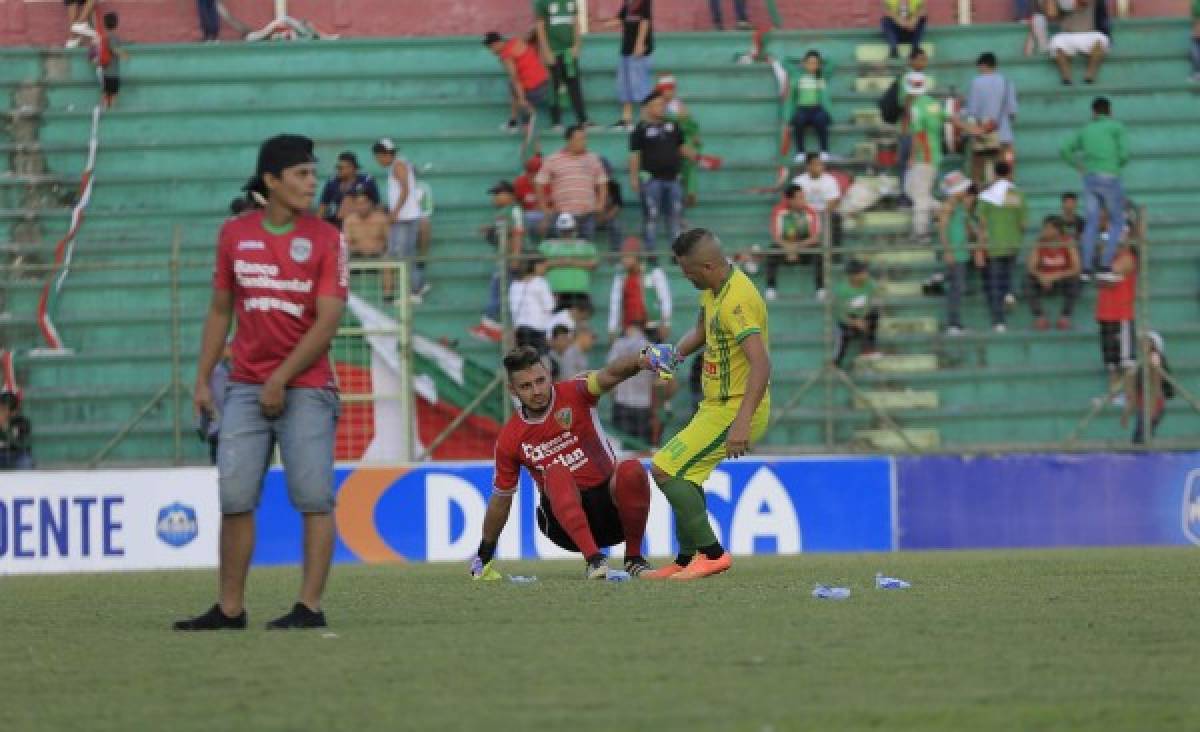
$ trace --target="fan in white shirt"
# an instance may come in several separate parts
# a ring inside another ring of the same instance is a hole
[[[509,290],[509,301],[514,328],[526,328],[545,334],[550,325],[555,305],[555,298],[547,281],[544,276],[546,269],[546,259],[536,258],[529,263],[525,274],[519,279],[511,283]]]
[[[793,183],[804,190],[805,198],[809,205],[814,211],[821,212],[828,210],[835,211],[842,195],[837,179],[824,170],[824,163],[817,154],[809,154],[806,160],[806,172],[793,178]]]

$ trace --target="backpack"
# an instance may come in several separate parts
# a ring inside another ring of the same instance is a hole
[[[903,111],[899,101],[899,86],[900,80],[898,79],[891,84],[878,101],[878,105],[883,121],[889,124],[896,124],[899,120]]]

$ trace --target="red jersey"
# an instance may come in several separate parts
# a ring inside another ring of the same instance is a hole
[[[1070,258],[1070,250],[1072,245],[1064,243],[1057,243],[1043,242],[1038,244],[1035,250],[1035,266],[1039,274],[1057,274],[1068,271],[1071,267]]]
[[[532,44],[526,43],[517,38],[511,38],[503,45],[499,58],[512,61],[515,66],[518,80],[523,90],[530,91],[535,89],[548,81],[549,75],[537,51]],[[524,44],[524,51],[518,55],[516,48],[520,44]]]
[[[227,221],[220,230],[213,280],[214,290],[232,292],[237,326],[232,348],[232,382],[263,384],[316,322],[318,295],[346,299],[349,281],[346,247],[338,230],[313,214],[299,216],[286,234],[273,234],[263,226],[264,211],[252,211]],[[328,355],[320,357],[287,385],[295,387],[324,388],[336,386]]]
[[[606,486],[615,469],[615,454],[601,426],[596,407],[599,397],[590,393],[586,377],[554,383],[551,404],[542,417],[536,420],[527,418],[520,408],[502,428],[495,447],[494,492],[500,495],[512,495],[516,490],[521,466],[525,468],[538,486],[543,487],[543,470],[554,462],[563,465],[571,471],[578,487],[583,490]]]
[[[1097,287],[1096,321],[1110,322],[1133,321],[1135,316],[1136,284],[1138,271],[1136,258],[1127,251],[1117,253],[1113,261],[1113,267],[1124,258],[1131,259],[1133,266],[1133,270],[1125,274],[1122,280],[1114,285]]]

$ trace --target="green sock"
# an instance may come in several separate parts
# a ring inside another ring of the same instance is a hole
[[[718,542],[708,520],[704,494],[702,488],[691,482],[680,478],[673,478],[659,485],[660,490],[664,493],[672,507],[675,516],[677,536],[680,540],[681,553],[694,552],[697,547],[708,546]]]

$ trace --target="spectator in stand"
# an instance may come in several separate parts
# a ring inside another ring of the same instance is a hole
[[[846,277],[834,284],[834,314],[839,326],[835,334],[837,344],[834,362],[836,366],[841,367],[850,343],[855,340],[862,340],[861,356],[870,359],[879,357],[876,345],[878,324],[880,316],[878,286],[870,276],[867,265],[859,259],[852,259],[846,265]]]
[[[616,17],[599,25],[610,30],[620,28],[622,35],[616,82],[618,99],[622,104],[621,118],[612,126],[617,131],[628,132],[633,129],[634,105],[639,105],[651,91],[653,68],[654,34],[653,27],[653,0],[622,0],[621,6]]]
[[[1088,56],[1088,63],[1084,81],[1087,85],[1094,83],[1101,64],[1110,46],[1110,39],[1097,25],[1095,2],[1104,2],[1105,0],[1060,0],[1056,2],[1047,2],[1045,6],[1047,18],[1051,23],[1058,22],[1059,32],[1053,35],[1050,44],[1064,85],[1072,85],[1071,58],[1076,55],[1083,54]]]
[[[387,251],[390,217],[372,198],[366,187],[360,182],[355,182],[345,194],[339,209],[339,215],[343,215],[342,222],[343,236],[352,257],[374,259],[383,257]]]
[[[1092,102],[1093,119],[1071,138],[1064,142],[1060,152],[1063,159],[1082,174],[1085,200],[1085,227],[1081,245],[1081,253],[1086,281],[1091,276],[1100,224],[1100,212],[1101,206],[1112,220],[1114,231],[1123,232],[1125,224],[1125,196],[1120,175],[1129,158],[1125,125],[1111,118],[1111,104],[1107,98],[1099,97]],[[1096,274],[1097,280],[1110,280],[1113,276],[1110,270],[1118,237],[1110,237],[1102,253],[1100,269]]]
[[[569,213],[574,229],[581,237],[590,241],[594,238],[598,212],[605,210],[609,179],[598,156],[587,149],[587,129],[578,125],[568,128],[565,134],[566,144],[563,149],[549,157],[534,179],[538,189],[539,207],[550,220],[558,220],[561,213]],[[550,196],[553,190],[553,202]]]
[[[558,368],[556,379],[570,379],[589,370],[590,351],[594,344],[594,333],[585,325],[580,325],[573,332],[560,325],[554,327],[550,355],[552,361]]]
[[[681,174],[684,191],[684,208],[695,206],[698,192],[698,172],[702,158],[703,143],[698,123],[682,100],[677,95],[677,83],[675,77],[669,74],[664,74],[658,78],[655,89],[662,94],[666,105],[665,115],[667,119],[677,124],[684,136],[684,144],[695,153],[693,158],[685,158],[682,164]]]
[[[646,98],[643,105],[643,117],[630,135],[629,146],[630,151],[629,168],[631,191],[641,195],[643,214],[643,230],[645,245],[653,260],[657,247],[657,237],[660,218],[665,222],[669,242],[673,242],[681,233],[683,204],[683,189],[679,177],[684,159],[693,155],[684,143],[683,133],[677,124],[665,118],[665,100],[661,92],[653,91]]]
[[[821,160],[829,161],[829,130],[832,124],[832,98],[826,73],[824,60],[817,50],[809,50],[803,58],[803,70],[797,76],[791,92],[791,106],[794,110],[791,122],[796,164],[807,160],[806,131],[809,126],[815,130],[818,140]]]
[[[617,430],[648,445],[652,442],[652,416],[653,394],[656,376],[653,371],[643,370],[637,375],[619,384],[615,390],[612,411],[612,423]],[[651,344],[639,323],[629,323],[619,338],[613,341],[607,357],[609,363],[624,357],[638,354]]]
[[[914,237],[920,240],[927,240],[930,234],[930,220],[936,209],[937,203],[933,196],[933,188],[941,163],[945,118],[942,103],[930,95],[926,76],[921,73],[910,73],[905,78],[905,93],[909,97],[908,110],[908,128],[912,135],[912,151],[904,186],[913,208],[912,229]]]
[[[419,305],[431,287],[425,281],[425,263],[416,258],[420,221],[420,206],[416,192],[415,171],[409,161],[398,155],[395,143],[389,138],[382,138],[373,145],[373,153],[377,163],[387,171],[387,211],[391,220],[387,256],[391,261],[407,260],[409,264],[409,275],[410,301]],[[385,268],[383,279],[383,298],[386,304],[393,304],[395,297],[394,290],[395,270]]]
[[[536,37],[544,65],[550,69],[552,81],[550,99],[551,118],[556,131],[561,131],[562,110],[558,90],[564,85],[567,89],[577,124],[588,125],[582,88],[582,76],[579,63],[583,34],[581,17],[578,11],[577,0],[534,0]]]
[[[568,378],[571,372],[567,372],[566,355],[573,342],[572,328],[564,324],[553,325],[550,334],[548,355],[550,359],[552,376],[555,381]]]
[[[319,201],[318,215],[325,220],[336,227],[341,228],[344,215],[341,206],[344,198],[353,187],[361,187],[374,205],[380,202],[379,191],[372,176],[361,172],[357,156],[352,152],[346,151],[339,154],[335,168],[335,175],[327,181],[323,188]]]
[[[0,394],[0,470],[32,470],[35,466],[32,451],[32,429],[30,421],[19,413],[20,400],[16,393],[5,391]]]
[[[544,106],[555,92],[550,81],[548,73],[536,48],[522,39],[515,37],[507,39],[493,31],[485,35],[483,43],[500,61],[509,76],[510,96],[510,116],[507,122],[500,127],[502,131],[514,133],[531,122],[537,106]]]
[[[621,187],[614,173],[611,162],[605,156],[599,156],[608,180],[604,208],[597,214],[597,228],[607,232],[610,250],[614,252],[619,251],[623,238],[623,227],[621,219],[624,203]]]
[[[750,30],[752,26],[749,20],[746,4],[746,0],[731,0],[736,18],[736,28],[739,30]],[[722,11],[722,0],[709,0],[710,12],[714,29],[719,30],[724,30]]]
[[[622,246],[620,263],[622,268],[614,277],[609,302],[608,335],[612,341],[631,324],[638,323],[646,333],[658,342],[667,342],[670,337],[670,326],[673,309],[673,302],[668,278],[660,267],[655,267],[649,274],[645,273],[641,261],[641,242],[635,237],[629,237]],[[652,295],[654,302],[649,302],[648,295]],[[656,311],[658,315],[657,319],[651,317]]]
[[[504,334],[501,322],[501,272],[506,271],[508,283],[514,281],[522,272],[521,256],[524,248],[525,228],[525,218],[516,198],[515,188],[509,181],[500,181],[487,191],[491,195],[495,214],[492,225],[483,228],[482,232],[486,241],[494,246],[497,254],[504,253],[505,265],[498,265],[490,283],[489,300],[479,323],[470,329],[472,335],[483,340],[500,343]]]
[[[1191,81],[1200,83],[1200,0],[1192,0],[1191,7],[1192,28],[1191,35],[1191,47],[1190,45],[1192,69]]]
[[[982,249],[986,258],[985,275],[985,288],[994,331],[998,333],[1006,332],[1006,309],[1016,302],[1012,294],[1012,270],[1022,246],[1027,217],[1027,208],[1024,195],[1011,180],[1011,170],[1006,162],[996,163],[995,170],[997,178],[980,196],[979,215],[986,242]]]
[[[95,32],[91,26],[91,21],[95,0],[63,0],[67,10],[68,22],[68,38],[65,44],[65,48],[75,48],[79,46],[84,38],[95,38]]]
[[[924,0],[882,0],[884,16],[881,21],[881,28],[889,47],[889,58],[894,59],[899,58],[897,46],[900,42],[909,43],[914,50],[921,48],[921,40],[926,26],[927,12]]]
[[[770,227],[773,246],[766,255],[766,282],[765,300],[772,302],[777,299],[778,270],[781,265],[812,265],[814,269],[814,284],[818,301],[822,301],[825,297],[823,255],[821,248],[821,231],[819,215],[806,203],[804,189],[791,183],[784,191],[784,199],[772,210]]]
[[[1135,427],[1131,442],[1136,445],[1143,445],[1146,441],[1143,402],[1143,385],[1148,385],[1151,405],[1150,416],[1150,437],[1152,438],[1164,416],[1166,400],[1174,397],[1175,387],[1168,381],[1170,370],[1166,357],[1163,337],[1156,331],[1150,331],[1145,334],[1145,348],[1150,368],[1139,367],[1135,373],[1126,381],[1127,395],[1125,407],[1121,419],[1121,427],[1127,427],[1130,414],[1134,415]]]
[[[1043,220],[1042,229],[1039,239],[1027,262],[1028,275],[1026,288],[1032,313],[1035,319],[1034,327],[1038,330],[1048,330],[1050,324],[1043,311],[1041,298],[1057,294],[1062,296],[1063,300],[1057,326],[1058,330],[1068,330],[1072,327],[1071,318],[1079,292],[1079,281],[1080,265],[1078,252],[1073,243],[1066,235],[1057,216],[1051,215]]]
[[[902,109],[898,138],[898,154],[899,180],[901,188],[900,205],[911,206],[911,199],[903,192],[912,151],[912,137],[909,111],[912,99],[906,90],[908,86],[908,76],[919,75],[922,84],[928,85],[928,80],[923,74],[928,65],[928,55],[923,49],[913,48],[909,55],[908,66],[898,80],[898,100]]]
[[[130,54],[122,48],[122,44],[116,32],[119,25],[119,15],[115,12],[107,12],[102,19],[103,30],[92,35],[92,48],[89,54],[93,62],[101,70],[104,109],[110,109],[114,107],[119,93],[121,84],[120,65],[122,61],[129,61]]]
[[[970,134],[971,156],[971,176],[977,184],[984,185],[992,181],[991,168],[997,160],[1003,160],[1012,165],[1014,144],[1013,126],[1018,110],[1016,87],[1003,75],[996,71],[996,56],[991,52],[985,52],[977,58],[978,74],[972,81],[965,111],[968,121],[967,130]]]
[[[591,274],[599,264],[595,246],[590,241],[576,237],[576,225],[570,213],[561,213],[556,222],[557,238],[544,240],[539,247],[539,253],[548,260],[547,278],[556,297],[558,309],[584,307],[591,308],[590,292],[591,288]]]
[[[511,284],[509,290],[509,302],[517,346],[530,345],[543,354],[547,351],[546,330],[555,309],[555,298],[546,279],[547,263],[543,257],[533,256],[525,262],[522,276]]]
[[[431,186],[425,181],[418,180],[416,186],[419,210],[419,217],[417,243],[418,256],[423,263],[428,261],[432,239],[432,220],[435,208],[435,202]]]
[[[973,238],[978,242],[985,241],[982,232],[975,218],[975,209],[979,191],[975,184],[961,172],[955,171],[944,176],[941,189],[946,198],[938,216],[938,229],[946,270],[946,334],[950,336],[962,335],[961,303],[966,286],[967,269],[975,253],[970,244]]]
[[[197,0],[197,11],[202,34],[201,42],[218,42],[220,30],[220,18],[217,6],[217,0]]]
[[[537,188],[534,182],[535,177],[542,167],[543,159],[540,153],[536,153],[524,163],[524,172],[513,181],[517,202],[522,208],[525,221],[525,231],[539,239],[548,230],[548,223],[545,212],[539,207]],[[547,203],[553,209],[552,191],[547,187]]]
[[[837,211],[842,195],[841,188],[836,178],[826,171],[824,159],[816,153],[809,153],[805,160],[806,168],[804,173],[793,178],[792,183],[803,188],[807,205],[821,216],[824,225],[824,214],[829,213],[829,224],[832,228],[832,243],[835,249],[840,248],[842,241],[842,215]]]
[[[1138,253],[1124,240],[1119,247],[1112,264],[1112,272],[1122,278],[1115,282],[1097,281],[1096,319],[1099,324],[1103,362],[1108,373],[1109,394],[1113,394],[1112,403],[1124,406],[1124,395],[1119,393],[1123,380],[1132,374],[1137,364],[1137,355],[1135,347],[1135,316],[1138,270]]]
[[[1076,246],[1080,245],[1085,227],[1085,220],[1078,213],[1078,196],[1072,192],[1064,192],[1060,199],[1060,211],[1059,218],[1064,233]]]

